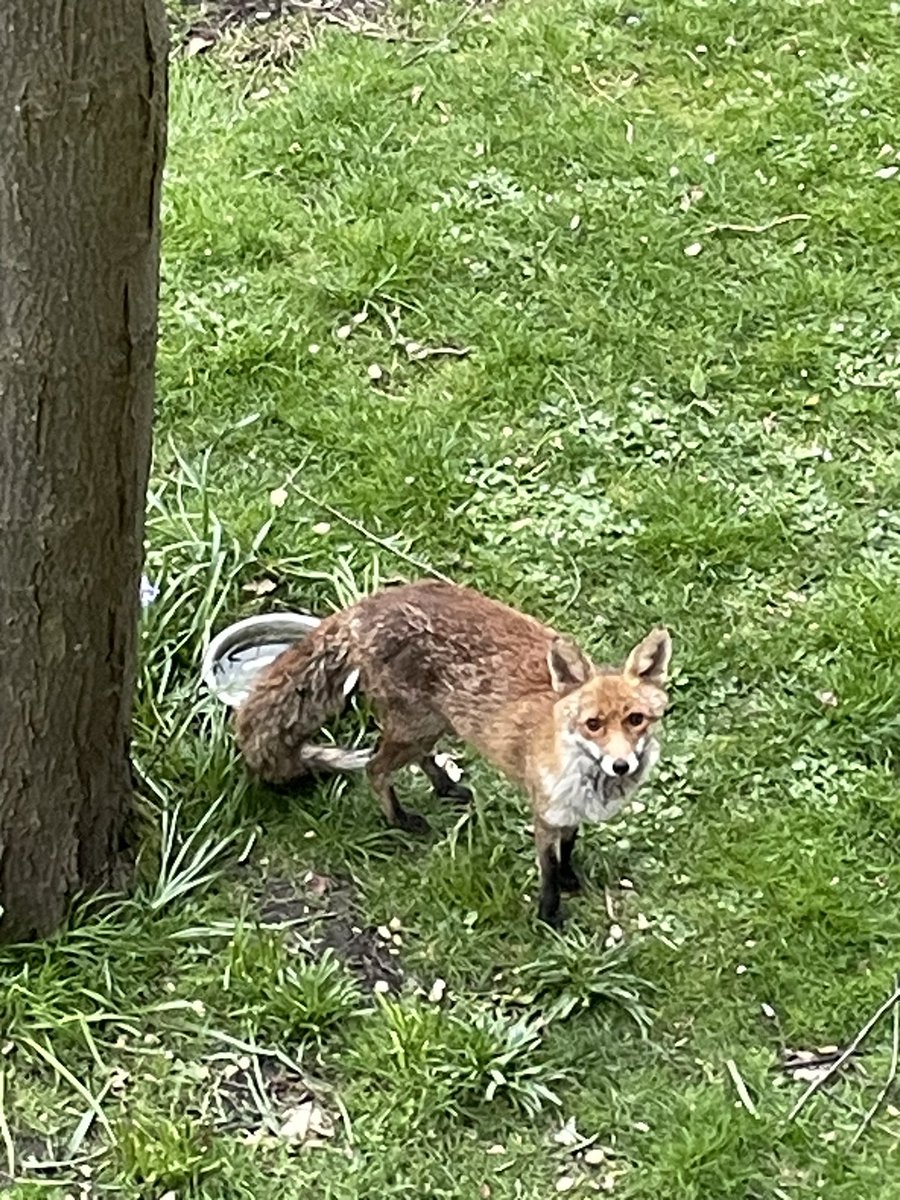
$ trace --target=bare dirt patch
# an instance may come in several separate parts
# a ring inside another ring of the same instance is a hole
[[[309,871],[300,881],[274,876],[265,880],[257,897],[262,924],[285,926],[285,937],[293,938],[298,948],[319,955],[330,949],[344,964],[367,991],[380,990],[399,991],[404,979],[398,947],[378,929],[365,923],[360,914],[353,884],[349,881]]]
[[[316,28],[323,25],[337,25],[354,32],[378,36],[390,36],[385,26],[389,0],[169,0],[173,23],[173,45],[187,56],[207,53],[223,41],[229,45],[233,57],[239,60],[285,65],[308,44]]]

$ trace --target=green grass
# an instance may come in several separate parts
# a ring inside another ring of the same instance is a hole
[[[323,31],[291,73],[253,73],[216,54],[174,64],[154,494],[148,570],[163,590],[146,617],[137,727],[143,846],[135,895],[83,908],[50,943],[2,952],[0,1164],[12,1165],[16,1198],[92,1189],[128,1197],[424,1197],[547,1200],[559,1177],[630,1200],[894,1199],[897,1108],[887,1108],[851,1150],[848,1143],[888,1068],[890,1021],[876,1031],[864,1067],[785,1122],[801,1087],[774,1070],[783,1049],[845,1042],[891,990],[900,946],[897,778],[900,638],[898,175],[892,176],[900,90],[897,17],[887,5],[661,0],[640,8],[597,0],[516,1],[474,14],[431,47]],[[573,631],[595,655],[619,658],[656,619],[674,630],[676,682],[664,758],[640,810],[586,836],[581,856],[595,887],[572,904],[562,942],[533,922],[534,868],[523,801],[481,764],[470,763],[477,819],[432,805],[409,777],[436,831],[425,845],[386,829],[364,784],[344,781],[289,797],[253,786],[235,761],[223,715],[197,692],[197,660],[208,629],[273,604],[326,609],[380,578],[414,573],[409,564],[321,508],[345,512],[389,546]],[[274,1132],[313,1094],[333,1134],[302,1150]],[[361,928],[374,960],[360,973],[318,943],[336,920]],[[459,9],[405,5],[411,30],[437,38]],[[553,1137],[568,1119],[607,1153],[599,1165]],[[416,359],[400,339],[470,353]],[[741,1108],[727,1062],[745,1079],[758,1116]],[[389,966],[403,982],[386,997],[369,986]],[[277,880],[290,900],[261,923]],[[625,946],[606,948],[610,905]],[[400,946],[371,934],[394,919]],[[339,881],[322,898],[308,872]],[[267,597],[245,589],[264,578],[279,584]],[[316,917],[338,895],[345,915]]]

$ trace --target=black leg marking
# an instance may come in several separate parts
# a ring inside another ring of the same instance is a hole
[[[541,921],[556,929],[561,929],[564,924],[561,907],[560,865],[554,845],[541,848],[540,860],[541,888],[538,907],[538,914]]]
[[[421,760],[421,768],[431,783],[435,793],[440,798],[469,804],[473,798],[473,793],[468,787],[451,779],[445,769],[436,763],[433,757],[427,756]]]
[[[572,856],[579,828],[575,827],[560,836],[560,849],[559,882],[561,890],[568,893],[579,893],[582,889],[582,881],[572,864]]]

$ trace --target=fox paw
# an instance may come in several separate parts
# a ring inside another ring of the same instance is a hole
[[[554,909],[539,909],[539,920],[544,924],[557,931],[561,931],[565,923],[561,907],[557,907]]]
[[[430,825],[424,817],[417,813],[406,810],[403,810],[397,814],[396,822],[396,826],[405,832],[416,835],[424,835],[430,832]]]
[[[559,879],[559,883],[561,891],[571,894],[575,894],[583,891],[583,883],[580,877],[575,871],[570,869],[568,872],[561,872]]]
[[[446,800],[452,803],[461,805],[470,804],[473,799],[473,793],[471,789],[463,784],[455,783],[450,783],[447,787],[443,788],[438,794],[440,799]]]

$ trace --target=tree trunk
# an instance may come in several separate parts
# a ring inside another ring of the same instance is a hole
[[[73,895],[106,885],[120,857],[131,792],[128,744],[135,665],[144,508],[150,454],[157,309],[159,196],[164,152],[166,96],[166,26],[161,0],[0,0],[0,906],[0,941],[42,936],[58,926]]]

